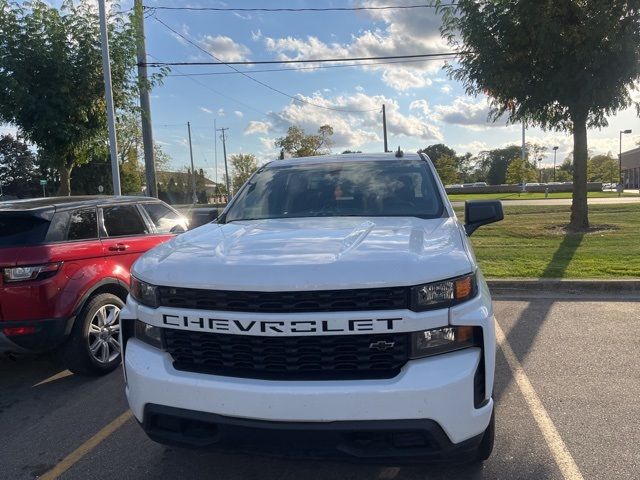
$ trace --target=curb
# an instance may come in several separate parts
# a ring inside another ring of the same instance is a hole
[[[611,280],[597,279],[525,279],[514,278],[510,279],[488,279],[487,283],[492,293],[500,295],[521,294],[564,294],[575,295],[629,294],[635,296],[640,296],[640,279],[615,279]]]

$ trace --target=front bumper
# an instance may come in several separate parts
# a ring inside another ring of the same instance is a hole
[[[234,418],[208,413],[149,404],[145,408],[142,427],[151,439],[164,444],[252,454],[262,453],[288,457],[298,456],[382,463],[423,460],[431,461],[455,458],[473,458],[482,439],[482,434],[456,444],[452,443],[436,421],[423,419],[325,422],[280,422]]]
[[[346,381],[275,381],[217,376],[174,370],[170,355],[132,338],[127,341],[124,365],[127,381],[126,394],[133,413],[140,422],[144,422],[146,405],[152,404],[237,418],[275,422],[310,422],[314,423],[392,420],[432,420],[438,424],[452,443],[459,443],[483,433],[489,423],[493,407],[491,398],[480,409],[474,406],[474,376],[480,362],[481,349],[473,348],[408,362],[397,377],[389,379]]]

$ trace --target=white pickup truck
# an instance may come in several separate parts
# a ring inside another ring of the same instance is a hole
[[[131,293],[121,315],[126,396],[133,413],[151,439],[162,443],[226,450],[383,461],[453,458],[481,462],[491,454],[494,437],[494,406],[492,398],[495,358],[494,319],[490,295],[467,238],[479,226],[503,219],[500,201],[467,202],[464,225],[458,221],[430,159],[421,154],[367,154],[326,156],[275,161],[260,168],[242,188],[216,221],[188,232],[146,253],[133,265]]]

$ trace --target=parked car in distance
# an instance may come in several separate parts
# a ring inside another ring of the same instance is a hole
[[[0,204],[0,352],[35,352],[55,350],[72,372],[101,375],[112,370],[120,363],[119,316],[128,293],[131,264],[143,253],[189,228],[186,219],[172,208],[157,199],[145,197],[106,197],[63,197],[13,201]]]
[[[490,294],[467,238],[479,227],[503,219],[502,203],[490,200],[466,202],[464,224],[459,221],[431,162],[424,154],[380,154],[332,155],[281,160],[262,166],[238,192],[216,221],[184,234],[147,252],[132,266],[131,293],[122,312],[121,333],[126,393],[132,412],[152,440],[173,445],[293,455],[304,454],[373,461],[428,460],[456,457],[482,463],[492,452],[494,433],[495,326]]]

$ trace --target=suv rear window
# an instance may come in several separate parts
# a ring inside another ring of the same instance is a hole
[[[41,243],[44,241],[49,225],[49,221],[38,217],[26,215],[4,215],[0,214],[0,247],[19,246],[26,246]]]

